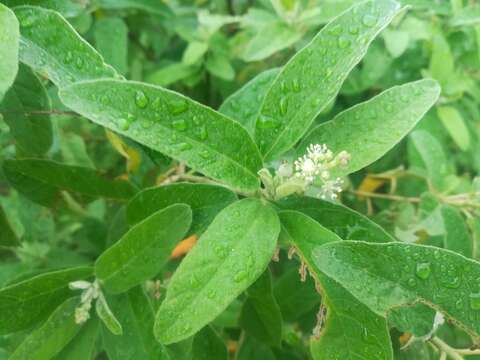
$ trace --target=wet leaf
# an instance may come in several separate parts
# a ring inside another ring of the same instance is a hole
[[[2,100],[5,93],[14,82],[18,69],[19,37],[20,39],[19,24],[14,13],[4,5],[0,4],[0,56],[1,60],[0,65],[0,101]]]

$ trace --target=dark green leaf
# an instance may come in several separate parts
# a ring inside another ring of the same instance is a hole
[[[354,172],[363,168],[380,158],[403,138],[419,121],[437,100],[440,94],[440,88],[435,81],[427,79],[392,88],[370,100],[349,109],[336,116],[333,120],[318,126],[307,135],[299,147],[298,152],[304,154],[309,144],[325,144],[335,153],[345,150],[351,155],[351,160],[348,165],[335,170],[335,175],[342,176]]]
[[[155,212],[166,207],[176,203],[182,203],[187,204],[191,207],[193,214],[193,221],[190,233],[200,234],[206,228],[220,211],[237,199],[236,195],[228,189],[223,187],[206,184],[180,183],[172,184],[143,190],[130,200],[127,207],[127,218],[130,225],[134,225]]]
[[[52,126],[50,119],[51,103],[45,88],[35,74],[26,65],[21,65],[16,79],[13,85],[5,95],[3,102],[0,105],[0,112],[10,129],[10,134],[14,138],[18,155],[23,156],[41,156],[49,150],[52,144],[53,138]],[[37,114],[27,114],[31,112]]]
[[[248,333],[260,341],[273,346],[279,346],[282,338],[282,317],[279,306],[273,294],[271,275],[268,268],[257,281],[251,285],[247,291],[248,296],[243,306],[240,318],[240,326]]]
[[[98,0],[97,3],[99,6],[105,9],[138,9],[143,10],[149,12],[153,14],[162,15],[169,15],[171,11],[168,7],[165,2],[161,1],[153,0]]]
[[[441,207],[441,212],[443,220],[445,232],[445,248],[454,251],[467,257],[472,258],[473,250],[473,241],[466,223],[460,212],[456,208],[445,205]]]
[[[290,149],[308,129],[314,119],[335,97],[352,68],[360,61],[365,54],[370,43],[376,36],[392,19],[397,13],[399,9],[398,3],[390,0],[364,2],[355,6],[335,19],[322,29],[312,42],[294,56],[284,67],[268,92],[264,100],[256,126],[255,138],[260,147],[261,152],[268,159],[272,159]]]
[[[12,229],[4,211],[2,207],[0,205],[0,247],[10,247],[17,246],[19,245],[19,241],[16,234],[15,233]]]
[[[155,276],[167,262],[172,251],[178,242],[184,238],[191,224],[192,214],[190,208],[183,204],[175,204],[160,210],[139,223],[128,231],[123,237],[97,259],[95,266],[95,273],[103,288],[113,293],[119,293],[124,292],[138,284]]]
[[[117,76],[113,68],[105,64],[101,56],[84,40],[80,37],[69,23],[57,12],[39,7],[23,6],[15,8],[15,13],[20,22],[21,41],[20,54],[20,60],[31,67],[36,71],[46,75],[52,82],[61,87],[80,80]]]
[[[385,244],[370,244],[362,242],[346,241],[340,243],[328,244],[315,249],[313,255],[314,262],[321,270],[334,279],[377,314],[385,316],[391,308],[419,303],[423,303],[441,312],[464,330],[478,338],[480,334],[480,286],[478,282],[480,275],[480,264],[448,250],[426,246],[397,243]]]
[[[36,6],[57,11],[61,13],[67,17],[71,17],[76,16],[86,9],[88,2],[84,2],[76,0],[1,0],[6,6],[12,7],[24,5],[29,5]]]
[[[9,360],[23,360],[27,359],[44,360],[49,360],[56,356],[77,334],[81,330],[82,326],[75,323],[75,309],[80,303],[80,297],[74,297],[67,300],[55,310],[46,322],[42,326],[35,330],[30,334],[26,338],[9,358]]]
[[[3,170],[10,184],[17,190],[31,200],[42,205],[49,207],[53,206],[60,195],[61,191],[66,191],[79,196],[85,196],[91,198],[96,198],[103,197],[111,199],[122,200],[128,199],[134,195],[135,190],[131,184],[122,180],[109,180],[104,177],[98,172],[89,168],[65,165],[48,160],[36,159],[24,159],[20,160],[6,160],[3,164]]]
[[[92,359],[95,352],[95,347],[98,335],[99,335],[99,322],[97,317],[92,317],[88,322],[84,324],[78,333],[75,337],[53,360],[81,360]]]
[[[4,5],[0,4],[0,32],[1,36],[0,41],[0,103],[6,92],[13,83],[15,79],[18,69],[19,37],[20,39],[19,28],[19,24],[13,12]]]
[[[94,34],[96,47],[107,63],[112,65],[119,73],[126,74],[128,69],[128,27],[122,19],[117,17],[108,17],[98,20],[95,24],[95,32]]]
[[[192,360],[228,360],[228,354],[227,349],[223,341],[217,334],[210,326],[206,326],[200,331],[196,334],[193,340],[192,347]]]
[[[216,218],[194,247],[184,259],[169,282],[166,297],[157,314],[155,325],[155,335],[159,341],[166,344],[180,341],[194,334],[218,315],[242,292],[258,278],[265,269],[273,254],[280,229],[278,217],[270,206],[257,199],[251,198],[239,201],[225,208]]]
[[[247,192],[255,192],[259,186],[257,173],[263,165],[257,148],[245,129],[237,123],[213,110],[174,92],[162,88],[135,82],[108,80],[99,80],[76,84],[61,90],[59,95],[65,104],[93,121],[154,149],[184,162],[189,166],[215,179],[220,180],[237,189]]]
[[[112,334],[118,336],[123,334],[123,330],[122,326],[113,313],[110,308],[103,294],[101,294],[96,301],[95,306],[96,313],[103,324]]]
[[[25,329],[34,325],[45,319],[54,309],[66,299],[73,295],[67,286],[70,282],[89,278],[93,273],[93,269],[89,267],[81,267],[46,273],[7,287],[0,290],[0,334],[5,334]]]

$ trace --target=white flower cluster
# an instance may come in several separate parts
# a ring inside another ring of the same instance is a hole
[[[74,281],[69,284],[69,288],[73,290],[82,290],[81,298],[81,302],[80,306],[75,309],[75,322],[78,324],[82,324],[86,322],[90,317],[90,311],[92,306],[92,302],[97,299],[101,295],[101,291],[99,285],[97,281],[91,283],[87,281]]]
[[[338,166],[346,166],[350,160],[351,156],[348,152],[344,151],[335,156],[329,148],[324,144],[311,144],[307,149],[307,153],[294,162],[295,172],[295,176],[304,180],[307,185],[313,185],[316,181],[320,182],[320,192],[319,196],[324,199],[334,200],[338,197],[338,193],[342,191],[343,180],[340,178],[331,179],[331,169]]]

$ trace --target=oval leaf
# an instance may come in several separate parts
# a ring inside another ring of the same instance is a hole
[[[98,316],[101,320],[107,329],[113,334],[118,336],[123,334],[123,330],[122,326],[116,318],[110,309],[106,300],[103,294],[100,294],[96,302],[95,307],[96,312]]]
[[[278,217],[271,207],[254,198],[250,198],[234,203],[222,211],[216,218],[194,247],[184,259],[169,282],[166,297],[157,314],[154,331],[157,339],[162,343],[167,344],[180,341],[194,334],[220,314],[237,296],[251,285],[264,271],[273,254],[280,229]]]
[[[206,184],[180,183],[150,188],[143,190],[130,200],[127,207],[127,219],[130,225],[134,225],[157,211],[174,204],[179,203],[187,204],[191,207],[193,214],[192,226],[189,233],[199,234],[210,224],[213,219],[223,208],[237,200],[236,194],[224,187]]]
[[[328,244],[315,249],[313,255],[314,262],[323,272],[337,281],[374,312],[385,317],[391,308],[419,303],[423,303],[439,311],[477,339],[480,337],[480,270],[480,264],[448,250],[426,246],[397,243],[385,244],[373,244],[351,241],[345,241],[340,243]]]
[[[60,14],[55,11],[32,6],[23,6],[15,8],[15,13],[19,20],[21,36],[20,43],[20,60],[35,70],[45,75],[54,83],[60,87],[82,80],[118,76],[113,68],[105,64],[102,57],[97,53],[93,47],[80,37],[74,29]]]
[[[277,77],[265,98],[256,125],[255,138],[265,159],[272,159],[290,149],[304,134],[317,116],[335,97],[349,73],[365,54],[369,45],[380,31],[392,20],[399,10],[399,4],[390,0],[370,1],[358,4],[336,18],[321,30],[311,42],[288,62]]]
[[[215,179],[223,181],[234,188],[247,192],[255,192],[259,186],[257,172],[262,166],[262,161],[257,148],[247,132],[241,125],[211,109],[179,94],[159,87],[135,82],[108,80],[81,82],[59,91],[62,101],[68,106],[96,123],[129,137],[142,144],[184,162],[189,166]]]
[[[366,102],[353,107],[337,115],[334,119],[315,128],[306,136],[299,147],[298,152],[303,154],[310,144],[325,144],[335,153],[345,150],[351,154],[352,158],[348,165],[335,171],[336,175],[341,176],[346,175],[361,169],[377,160],[401,140],[418,122],[438,99],[440,92],[440,87],[436,81],[427,79],[392,88]]]
[[[175,246],[186,234],[190,226],[192,218],[192,213],[189,207],[183,204],[178,204],[170,206],[155,213],[144,220],[131,229],[116,243],[98,258],[95,265],[95,273],[103,288],[113,293],[121,293],[156,275],[167,262],[171,253]]]
[[[4,95],[8,89],[14,82],[18,69],[19,41],[20,37],[19,24],[15,15],[11,10],[0,3],[0,60],[0,101],[2,100]]]
[[[84,280],[92,276],[93,270],[89,267],[79,267],[70,269],[46,273],[7,287],[0,290],[0,334],[6,334],[21,330],[32,326],[43,320],[60,304],[66,299],[73,295],[69,289],[68,284],[73,281]]]

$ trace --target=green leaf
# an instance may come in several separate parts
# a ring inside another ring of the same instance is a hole
[[[103,197],[111,199],[122,200],[128,199],[134,195],[135,190],[131,184],[122,180],[110,180],[106,179],[98,172],[92,169],[83,167],[65,165],[48,160],[38,159],[24,159],[20,160],[6,160],[3,164],[3,171],[10,184],[17,190],[31,200],[42,205],[49,207],[53,206],[55,202],[61,194],[61,191],[67,191],[75,195],[93,198]]]
[[[6,334],[28,328],[42,321],[60,304],[66,299],[72,296],[72,292],[68,289],[68,284],[73,281],[84,280],[92,276],[93,270],[89,267],[80,267],[46,273],[7,287],[0,290],[0,334]]]
[[[303,213],[315,220],[323,226],[337,234],[341,238],[345,240],[354,239],[380,243],[394,241],[394,238],[390,235],[381,227],[363,215],[340,204],[336,204],[318,199],[309,197],[300,197],[292,196],[276,203],[276,205],[285,210],[295,210]]]
[[[0,205],[0,247],[12,247],[17,246],[20,244],[16,234],[13,230],[5,213],[2,207]]]
[[[311,131],[302,142],[298,149],[299,154],[305,153],[307,147],[311,144],[325,144],[335,153],[345,150],[351,154],[351,160],[347,166],[335,170],[335,175],[340,176],[346,175],[361,169],[372,163],[381,157],[402,139],[418,122],[438,99],[441,89],[435,81],[427,79],[392,88],[366,102],[353,107],[339,114],[331,121],[320,125]]]
[[[143,190],[130,200],[127,207],[127,220],[130,225],[134,225],[159,210],[174,204],[179,203],[187,204],[191,207],[193,214],[192,226],[189,233],[198,234],[204,231],[218,213],[228,205],[237,200],[237,196],[227,188],[206,184],[180,183],[176,183],[157,187],[154,187]]]
[[[9,360],[22,360],[26,359],[45,360],[50,360],[60,352],[78,333],[81,330],[82,326],[75,323],[75,309],[80,303],[80,297],[74,297],[67,300],[55,310],[46,322],[42,326],[30,333],[9,358]]]
[[[220,112],[229,117],[236,120],[246,128],[251,135],[253,135],[255,128],[255,122],[264,97],[266,93],[281,69],[276,68],[262,72],[225,100],[219,109]]]
[[[191,360],[225,360],[229,359],[227,349],[223,341],[219,336],[210,326],[206,326],[200,331],[196,334],[193,340],[192,347],[192,353]]]
[[[118,17],[108,17],[97,20],[95,24],[95,30],[94,35],[96,47],[107,63],[112,65],[119,73],[126,74],[128,70],[128,27],[122,19]]]
[[[441,190],[445,187],[446,183],[445,179],[448,174],[448,164],[446,156],[440,143],[436,139],[435,137],[425,130],[416,130],[410,135],[410,139],[415,151],[419,154],[422,164],[425,168],[429,179],[437,190]]]
[[[176,204],[165,208],[148,217],[129,230],[122,238],[100,256],[95,263],[95,273],[103,288],[112,293],[121,293],[155,276],[167,262],[172,251],[178,242],[184,238],[191,224],[192,213],[188,205]]]
[[[362,242],[344,241],[345,242],[324,245],[314,250],[313,258],[316,265],[326,274],[337,281],[358,299],[379,315],[385,316],[391,308],[419,303],[423,303],[441,312],[465,331],[478,338],[480,334],[480,289],[478,281],[480,274],[480,264],[448,250],[426,246],[397,243],[385,244],[370,244]]]
[[[14,82],[18,69],[18,64],[19,42],[20,37],[19,28],[19,24],[13,12],[4,5],[0,4],[0,35],[1,33],[0,44],[0,101],[2,100],[5,93]]]
[[[429,335],[432,330],[436,313],[433,309],[423,304],[417,304],[413,306],[395,308],[391,309],[388,314],[388,322],[400,331],[409,333],[417,337],[423,337]]]
[[[233,80],[235,77],[235,70],[231,64],[229,58],[223,54],[218,52],[210,52],[207,57],[205,65],[208,71],[212,74],[222,79],[227,80]]]
[[[101,294],[96,301],[95,307],[96,313],[102,322],[109,331],[114,335],[123,335],[123,330],[122,326],[113,313],[110,308],[103,294]]]
[[[317,116],[335,97],[349,73],[365,54],[370,43],[376,36],[392,19],[397,13],[399,9],[398,3],[390,0],[364,2],[355,6],[332,21],[322,29],[312,42],[295,55],[284,67],[270,89],[265,98],[256,126],[255,138],[266,159],[272,159],[290,149],[304,134]]]
[[[468,129],[464,119],[459,111],[455,107],[449,106],[441,106],[437,108],[437,113],[444,126],[453,139],[454,141],[461,150],[465,151],[469,150],[470,146],[470,133]]]
[[[336,282],[326,276],[316,264],[314,258],[315,249],[325,243],[342,241],[339,237],[319,224],[308,216],[296,211],[283,211],[279,214],[283,226],[289,237],[292,244],[298,251],[322,289],[322,302],[327,308],[325,322],[318,330],[311,342],[311,351],[314,359],[326,359],[338,358],[342,359],[355,358],[369,359],[373,358],[384,359],[392,359],[393,357],[387,325],[385,319],[373,313]]]
[[[97,4],[102,8],[107,9],[136,9],[143,10],[149,12],[153,14],[162,15],[170,15],[171,11],[165,2],[156,0],[97,0]]]
[[[248,296],[243,306],[240,318],[240,325],[246,332],[262,342],[274,346],[279,346],[282,339],[282,317],[279,306],[273,294],[271,275],[270,271],[267,269],[258,280],[249,287],[247,291]]]
[[[444,204],[441,208],[441,212],[445,230],[445,248],[456,252],[465,256],[465,257],[472,258],[473,254],[473,240],[470,235],[468,227],[461,213],[455,208]]]
[[[197,41],[193,41],[193,42],[188,43],[187,47],[184,52],[183,54],[182,61],[185,65],[190,65],[194,64],[198,61],[204,56],[208,49],[208,43],[204,42]]]
[[[69,23],[58,13],[51,10],[28,6],[15,7],[15,13],[19,20],[21,36],[20,43],[20,60],[35,70],[45,75],[58,86],[62,87],[74,82],[82,80],[117,76],[113,68],[105,64],[101,56],[84,40],[80,37]]]
[[[237,123],[213,110],[174,92],[158,87],[135,82],[108,80],[99,80],[75,84],[60,91],[60,97],[66,105],[95,122],[130,138],[146,146],[184,162],[189,166],[215,179],[223,181],[234,188],[247,192],[255,192],[259,186],[257,172],[263,165],[257,148],[245,129]]]
[[[10,7],[14,7],[24,5],[29,5],[36,6],[57,11],[61,13],[67,17],[73,17],[78,15],[84,11],[88,3],[76,0],[1,0],[4,4]]]
[[[277,359],[274,354],[271,348],[265,345],[260,342],[257,342],[253,337],[246,336],[243,340],[239,345],[240,347],[236,355],[236,360],[275,360]]]
[[[162,343],[167,344],[180,341],[194,334],[220,314],[236,297],[253,283],[265,269],[273,254],[280,229],[278,217],[270,206],[257,199],[249,198],[237,202],[229,206],[219,214],[195,246],[183,260],[171,279],[167,291],[166,298],[158,311],[154,329],[156,338]]]
[[[446,87],[450,79],[454,76],[455,70],[454,58],[449,45],[447,41],[443,35],[440,30],[437,29],[432,39],[432,54],[430,60],[430,64],[429,68],[431,76],[439,81],[442,87]]]
[[[467,26],[476,25],[480,24],[480,6],[474,3],[470,6],[466,6],[455,14],[449,21],[451,26],[458,27],[462,27]]]
[[[3,102],[0,105],[0,110],[4,120],[10,128],[10,133],[15,142],[17,154],[21,156],[41,156],[49,150],[53,141],[53,133],[50,118],[51,105],[49,97],[44,87],[36,75],[26,65],[20,65],[17,77],[13,85],[5,95]],[[42,112],[46,112],[44,114],[40,113],[29,115],[26,113],[35,112]]]
[[[93,317],[86,322],[75,337],[53,360],[79,360],[92,359],[95,353],[95,347],[98,335],[99,335],[99,322],[97,317]]]
[[[153,333],[154,313],[148,298],[140,287],[137,287],[120,296],[108,297],[112,310],[117,316],[123,328],[123,335],[120,336],[114,335],[109,331],[103,328],[102,335],[104,346],[110,360],[129,360],[133,359],[144,360],[153,360],[168,359],[165,348],[155,340]]]

